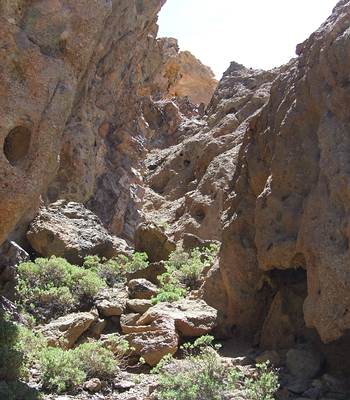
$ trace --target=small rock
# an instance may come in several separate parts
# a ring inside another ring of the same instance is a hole
[[[102,386],[102,385],[101,381],[97,378],[94,378],[90,380],[85,382],[84,385],[84,389],[88,390],[90,392],[95,393],[101,390]]]
[[[124,289],[118,288],[113,288],[109,289],[105,289],[96,297],[95,304],[101,316],[105,317],[120,316],[124,311],[126,307],[126,303],[128,298],[128,294]]]
[[[159,318],[151,323],[150,325],[144,326],[139,326],[135,327],[135,332],[124,336],[124,337],[129,343],[132,348],[134,348],[136,353],[144,358],[147,364],[154,367],[165,355],[169,354],[173,355],[177,351],[179,339],[178,334],[176,333],[174,321],[168,318]]]
[[[131,299],[127,301],[127,306],[129,310],[135,313],[143,314],[144,313],[151,307],[153,306],[151,300],[143,299]]]
[[[306,379],[311,379],[315,377],[321,370],[322,364],[322,359],[321,354],[311,350],[297,349],[292,349],[287,352],[286,359],[286,364],[288,369],[294,376]]]
[[[155,286],[152,282],[145,280],[147,279],[140,278],[142,279],[135,279],[131,280],[128,282],[129,294],[130,298],[135,299],[150,299],[158,293],[158,289],[156,285]]]
[[[122,381],[117,380],[115,381],[114,382],[114,388],[120,391],[125,391],[129,390],[134,387],[135,387],[135,383],[129,380],[120,380]]]

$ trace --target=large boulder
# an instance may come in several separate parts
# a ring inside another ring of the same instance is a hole
[[[174,321],[176,329],[182,336],[191,337],[201,336],[210,332],[215,328],[217,320],[217,310],[209,306],[202,300],[192,300],[185,299],[172,303],[160,303],[148,309],[144,315],[137,321],[137,325],[141,326],[148,325],[161,318],[166,318]]]
[[[73,263],[80,264],[86,255],[98,255],[102,257],[110,258],[118,254],[127,252],[128,248],[126,242],[120,239],[112,237],[103,226],[98,217],[81,204],[73,202],[68,202],[64,200],[60,200],[45,207],[41,208],[40,212],[31,224],[28,232],[27,237],[32,247],[41,255],[47,257],[54,255],[63,257]]]
[[[57,347],[61,347],[65,349],[69,349],[73,347],[76,342],[84,332],[86,332],[97,319],[97,315],[87,312],[80,312],[78,313],[73,313],[59,318],[42,327],[41,331],[50,346]]]
[[[176,332],[174,321],[166,317],[162,317],[152,321],[151,325],[141,326],[137,326],[133,329],[129,326],[129,332],[132,332],[124,336],[136,353],[143,357],[147,364],[154,367],[166,354],[175,354],[178,348],[179,338]]]
[[[323,362],[323,358],[321,354],[313,350],[309,349],[297,348],[288,350],[286,357],[286,365],[291,374],[292,374],[296,377],[304,379],[311,379],[315,377],[321,370]]]

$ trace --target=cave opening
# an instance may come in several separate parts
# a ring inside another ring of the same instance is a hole
[[[23,162],[26,158],[28,154],[30,148],[31,140],[31,131],[27,127],[21,126],[17,126],[9,132],[5,139],[3,148],[4,154],[9,163],[13,166],[17,166]]]

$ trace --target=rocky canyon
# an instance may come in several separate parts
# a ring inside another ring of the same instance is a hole
[[[148,370],[158,364],[164,356],[173,355],[175,373],[183,368],[183,345],[210,334],[222,344],[220,363],[236,366],[253,381],[259,374],[260,362],[268,361],[279,382],[272,395],[236,384],[235,391],[210,397],[177,397],[190,400],[233,399],[251,400],[290,399],[348,400],[350,393],[347,385],[350,372],[350,212],[346,195],[350,194],[350,0],[340,0],[329,18],[306,40],[296,46],[296,56],[286,64],[268,71],[251,69],[233,61],[218,83],[212,71],[188,51],[181,51],[175,38],[158,38],[157,16],[166,0],[0,0],[0,12],[0,247],[1,319],[43,336],[49,347],[72,355],[80,346],[102,344],[117,357],[121,349],[110,339],[113,334],[130,345],[130,359],[143,361],[123,361],[111,379],[88,374],[78,387],[45,386],[43,354],[37,363],[30,359],[30,375],[19,380],[33,394],[12,394],[9,382],[18,381],[4,373],[7,361],[0,362],[0,399],[174,399],[158,388],[161,384]],[[66,288],[52,288],[61,278],[61,269],[72,275],[64,280]],[[39,290],[41,279],[45,279],[45,296]],[[74,302],[66,293],[71,284]]]

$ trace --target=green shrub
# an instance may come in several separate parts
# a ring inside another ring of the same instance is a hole
[[[20,374],[20,370],[23,362],[23,354],[16,348],[17,340],[18,342],[19,330],[18,325],[10,321],[7,315],[1,313],[0,316],[0,380],[4,380],[9,381],[14,380],[18,378]]]
[[[212,244],[211,246],[202,249],[196,248],[192,250],[188,253],[182,249],[178,249],[171,253],[168,260],[165,263],[166,272],[159,277],[160,285],[161,285],[160,292],[152,299],[153,303],[177,301],[185,296],[188,290],[199,289],[204,270],[213,264],[219,249],[217,245]]]
[[[46,346],[46,342],[40,334],[35,334],[28,329],[9,320],[7,316],[2,315],[0,318],[0,380],[3,379],[9,381],[13,381],[19,378],[26,378],[28,375],[28,371],[29,367],[34,365],[42,348]]]
[[[111,287],[118,283],[126,280],[126,274],[138,271],[146,268],[149,264],[147,254],[136,252],[129,256],[121,255],[109,260],[95,256],[89,256],[84,259],[83,267],[92,270]]]
[[[112,352],[104,347],[99,343],[86,343],[72,350],[64,350],[57,348],[45,348],[41,353],[39,361],[43,386],[48,389],[60,393],[75,388],[83,383],[87,379],[94,378],[107,379],[113,376],[117,368],[117,362]]]
[[[241,370],[235,367],[228,368],[222,361],[216,350],[217,347],[213,345],[213,338],[207,335],[198,339],[192,344],[187,344],[182,347],[188,356],[180,363],[175,363],[172,357],[168,355],[151,371],[159,375],[159,386],[155,394],[159,400],[201,400],[205,399],[220,400],[227,397],[231,399],[234,394],[241,398],[242,394],[247,395],[247,399],[252,400],[272,400],[274,394],[278,388],[278,381],[276,373],[268,368],[266,364],[258,366],[257,373],[254,378],[246,378]]]
[[[251,400],[274,400],[274,395],[277,390],[279,386],[278,382],[278,378],[274,371],[269,368],[269,363],[257,364],[257,376],[254,378],[247,378],[244,383],[245,388],[247,394]]]
[[[114,358],[114,354],[108,349],[104,347],[99,343],[93,342],[95,343],[86,343],[81,345],[74,350],[75,356],[79,359],[88,379],[93,378],[107,379],[114,375],[116,371],[117,366],[117,362]]]
[[[88,307],[92,302],[93,298],[101,288],[106,287],[105,283],[94,271],[85,269],[71,264],[64,259],[52,256],[51,259],[39,258],[32,262],[21,263],[18,267],[18,278],[17,291],[19,304],[30,314],[39,320],[45,320],[63,315],[69,312],[77,309],[81,306]]]
[[[41,377],[43,386],[47,389],[60,393],[82,384],[86,378],[86,374],[82,368],[80,361],[73,350],[66,351],[58,348],[47,348],[41,354],[40,363]]]
[[[46,348],[47,344],[46,340],[41,333],[35,332],[23,326],[19,326],[18,333],[18,337],[17,342],[15,346],[16,350],[20,352],[23,358],[23,364],[21,370],[21,377],[28,377],[28,371],[30,367],[36,366],[39,358],[42,351]]]

